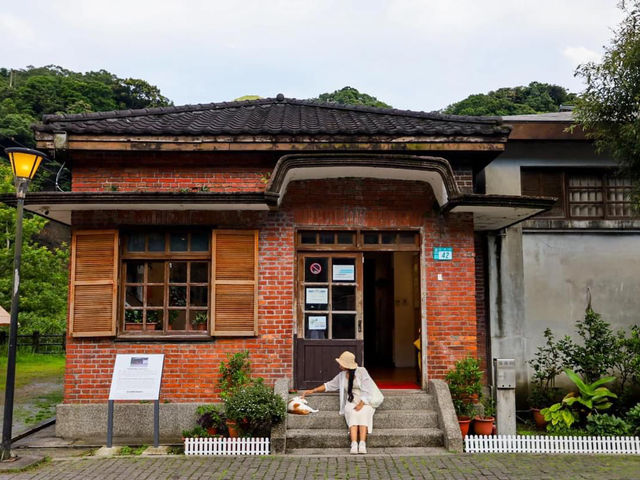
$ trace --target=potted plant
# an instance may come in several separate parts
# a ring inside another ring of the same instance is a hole
[[[477,435],[491,435],[494,429],[495,415],[495,405],[492,397],[485,397],[483,400],[484,411],[482,415],[476,415],[474,418],[474,430]]]
[[[191,318],[191,326],[193,330],[197,330],[202,331],[206,330],[207,325],[208,317],[206,312],[198,312]]]
[[[251,382],[250,373],[249,351],[244,351],[227,356],[227,362],[222,361],[219,368],[220,378],[217,385],[220,389],[220,394],[225,404],[225,412],[228,412],[226,409],[226,402],[241,388]],[[235,418],[231,418],[227,413],[226,418],[226,427],[230,437],[238,437],[238,426]]]
[[[558,390],[555,386],[555,379],[562,372],[565,361],[563,350],[564,341],[555,342],[553,334],[548,327],[544,332],[545,344],[538,347],[534,358],[528,362],[534,371],[533,380],[528,400],[536,424],[539,428],[543,428],[547,423],[540,411],[540,410],[549,406],[555,402],[558,395]]]
[[[225,428],[226,416],[224,411],[221,406],[213,404],[199,406],[196,410],[196,414],[198,415],[197,424],[206,430],[209,435],[223,434],[226,429]]]
[[[272,388],[265,385],[262,379],[258,379],[240,388],[225,400],[225,409],[227,417],[241,425],[242,431],[250,436],[269,436],[272,426],[283,420],[286,413],[286,404],[282,397],[274,393]]]
[[[143,317],[142,310],[125,310],[125,331],[141,331],[143,328]]]
[[[480,369],[479,361],[472,357],[467,357],[457,362],[456,361],[454,368],[447,373],[446,378],[451,394],[463,437],[465,436],[468,431],[471,419],[470,416],[473,411],[473,404],[477,403],[481,390],[482,371]]]

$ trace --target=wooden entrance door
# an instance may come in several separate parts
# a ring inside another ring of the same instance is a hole
[[[298,254],[298,334],[295,347],[295,386],[299,389],[311,388],[331,379],[339,370],[335,360],[345,349],[354,352],[359,365],[363,365],[362,280],[362,253],[325,253],[315,252]]]

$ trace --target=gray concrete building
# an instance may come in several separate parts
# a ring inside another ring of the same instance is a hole
[[[593,308],[616,328],[627,328],[640,322],[640,218],[633,212],[629,197],[632,182],[617,175],[615,162],[605,155],[598,155],[579,127],[572,128],[571,112],[504,117],[504,122],[513,127],[505,152],[478,174],[476,188],[488,194],[503,194],[557,197],[558,201],[551,210],[520,224],[483,238],[486,255],[487,319],[490,334],[487,344],[487,357],[516,358],[518,397],[523,404],[530,375],[527,362],[535,354],[537,346],[543,343],[543,332],[549,326],[557,337],[575,333],[575,322],[584,317],[589,289]]]

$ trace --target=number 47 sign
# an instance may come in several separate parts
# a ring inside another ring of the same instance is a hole
[[[444,261],[452,260],[453,256],[453,247],[433,247],[433,260]]]

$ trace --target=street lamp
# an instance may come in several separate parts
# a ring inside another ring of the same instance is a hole
[[[11,459],[11,442],[16,360],[19,298],[21,252],[22,248],[22,230],[24,201],[29,184],[33,178],[40,164],[45,157],[41,152],[25,148],[6,148],[5,152],[10,159],[16,188],[17,203],[16,220],[16,232],[14,250],[14,266],[13,285],[10,318],[10,327],[4,409],[2,439],[2,443],[0,447],[0,461],[7,461]]]

